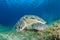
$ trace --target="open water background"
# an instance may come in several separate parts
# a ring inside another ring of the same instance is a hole
[[[18,1],[12,0],[14,1],[10,0],[0,0],[0,24],[4,25],[5,26],[13,26],[21,17],[25,15],[30,15],[28,14],[32,15],[36,15],[40,17],[46,21],[48,23],[50,23],[58,19],[60,19],[60,0],[42,0],[44,1],[38,0],[34,0],[32,1],[36,3],[32,3],[31,4],[32,0],[21,0],[23,1],[16,0]],[[13,28],[11,27],[0,27],[0,28],[4,29],[3,28],[7,29],[8,28]],[[24,1],[25,1],[25,2],[24,3]],[[22,3],[23,3],[23,4],[22,5]]]

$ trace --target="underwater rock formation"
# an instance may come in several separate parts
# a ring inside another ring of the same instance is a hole
[[[38,30],[42,30],[48,27],[46,24],[46,22],[41,18],[37,16],[33,15],[26,15],[22,17],[15,25],[16,31],[19,32],[25,29],[33,29]]]
[[[40,36],[44,36],[41,38],[44,40],[60,40],[60,20],[58,20],[54,22],[47,26],[50,27],[42,31],[38,32]],[[45,37],[45,38],[44,39],[44,37]]]
[[[60,40],[60,21],[59,19],[58,21],[54,22],[51,26],[53,30],[53,32],[51,33],[55,34],[56,37],[59,38],[59,40]]]

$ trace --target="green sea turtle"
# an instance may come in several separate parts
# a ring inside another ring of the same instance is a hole
[[[31,29],[42,30],[46,28],[47,26],[45,21],[41,18],[37,16],[33,15],[26,15],[22,17],[15,25],[16,31],[20,32],[21,31],[25,29],[26,28],[27,29]]]

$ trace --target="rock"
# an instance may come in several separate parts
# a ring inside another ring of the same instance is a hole
[[[55,40],[59,40],[58,39],[60,40],[60,24],[60,20],[58,20],[54,22],[49,26],[51,28],[47,28],[46,33],[51,34],[53,34],[51,35],[55,37]],[[45,30],[44,29],[44,31],[45,31]]]
[[[45,21],[41,18],[37,16],[33,15],[26,15],[24,16],[14,25],[16,29],[16,31],[20,32],[21,31],[25,29],[31,29],[42,30],[46,28],[47,26]]]

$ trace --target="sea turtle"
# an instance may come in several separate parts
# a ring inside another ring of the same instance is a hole
[[[26,15],[22,17],[15,25],[16,31],[20,32],[21,31],[25,29],[25,28],[28,29],[32,29],[41,30],[46,28],[47,26],[45,21],[39,17],[35,15]]]

